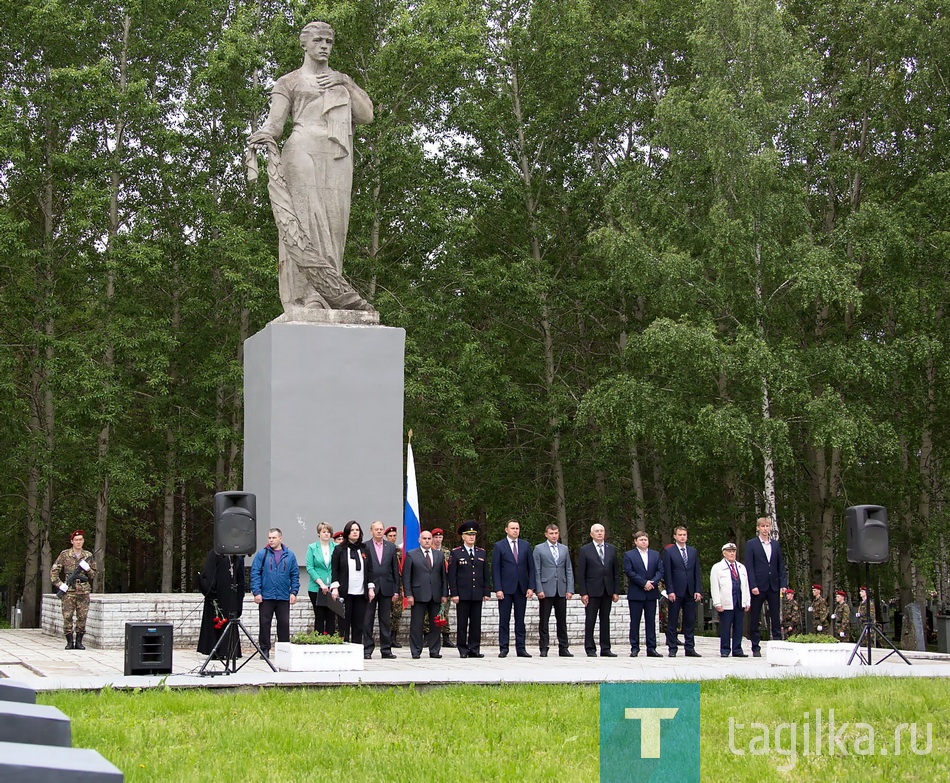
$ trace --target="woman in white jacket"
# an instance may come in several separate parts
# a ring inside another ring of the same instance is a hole
[[[719,615],[721,656],[727,658],[730,654],[734,657],[748,657],[741,649],[744,623],[743,611],[748,612],[751,606],[751,596],[746,568],[742,563],[737,562],[737,546],[730,542],[722,547],[723,560],[716,563],[712,568],[710,574],[711,595],[713,604]]]

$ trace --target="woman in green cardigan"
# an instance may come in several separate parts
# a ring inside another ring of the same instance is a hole
[[[332,599],[329,586],[332,582],[331,573],[331,561],[332,553],[336,546],[331,539],[333,531],[329,523],[321,522],[317,526],[318,540],[309,545],[306,556],[306,568],[310,578],[308,592],[313,607],[315,620],[314,628],[317,633],[336,634],[336,616],[329,603]]]

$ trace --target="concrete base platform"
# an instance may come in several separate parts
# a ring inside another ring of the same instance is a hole
[[[483,647],[484,659],[460,659],[455,650],[443,649],[441,659],[411,659],[407,648],[394,650],[397,660],[381,660],[378,651],[373,659],[365,661],[364,671],[342,672],[274,672],[257,656],[236,674],[209,677],[196,674],[206,658],[190,649],[175,649],[173,673],[167,676],[124,676],[124,650],[64,650],[58,640],[38,630],[0,630],[0,676],[13,678],[39,691],[56,690],[97,690],[102,688],[197,687],[231,688],[264,686],[421,685],[529,683],[578,683],[715,680],[730,677],[753,679],[798,677],[841,678],[865,676],[950,677],[950,656],[933,653],[906,653],[913,666],[891,659],[881,665],[813,668],[771,666],[765,657],[740,659],[720,658],[717,638],[697,637],[697,648],[703,658],[686,658],[681,654],[675,658],[629,658],[625,649],[617,648],[618,658],[588,658],[581,647],[572,648],[573,658],[549,657],[540,659],[535,648],[529,648],[533,658],[498,658],[497,648]]]

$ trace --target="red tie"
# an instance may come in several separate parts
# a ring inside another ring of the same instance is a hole
[[[732,573],[732,576],[733,580],[738,581],[739,579],[738,573],[736,567],[734,563],[730,563],[730,569]]]

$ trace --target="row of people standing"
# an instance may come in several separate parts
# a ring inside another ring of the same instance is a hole
[[[410,652],[417,659],[426,648],[430,657],[441,658],[441,634],[436,621],[449,599],[457,606],[458,648],[461,658],[481,658],[481,607],[494,590],[498,602],[499,658],[508,656],[511,644],[511,619],[514,614],[514,646],[518,657],[531,657],[527,650],[525,616],[527,601],[537,595],[540,602],[539,644],[541,656],[548,655],[550,614],[555,615],[559,655],[571,657],[566,624],[566,602],[575,592],[575,572],[556,525],[547,526],[544,542],[533,548],[520,538],[520,523],[511,519],[506,526],[506,536],[494,545],[489,579],[487,550],[475,545],[479,525],[467,521],[459,529],[463,544],[451,551],[448,562],[428,530],[421,533],[418,548],[407,552],[401,583],[410,612]],[[640,623],[645,625],[647,656],[658,657],[655,620],[661,582],[665,585],[670,615],[666,638],[670,657],[676,656],[679,646],[677,630],[682,615],[685,656],[698,657],[694,637],[696,605],[702,598],[698,552],[687,544],[688,530],[679,526],[674,532],[674,542],[661,553],[649,548],[649,537],[642,530],[635,535],[636,547],[623,555],[623,567],[628,579],[631,656],[640,654]],[[372,551],[362,545],[358,524],[351,521],[343,531],[350,552],[344,557],[331,550],[331,583],[317,582],[317,587],[345,600],[344,636],[355,642],[363,641],[366,658],[373,654],[373,627],[378,617],[382,657],[393,657],[391,623],[387,623],[393,598],[399,595],[398,555],[395,546],[384,540],[382,523],[373,523]],[[741,656],[742,612],[769,609],[771,638],[781,638],[779,593],[784,589],[785,570],[779,543],[771,539],[769,520],[759,520],[759,539],[748,543],[745,564],[735,564],[735,544],[723,546],[723,559],[711,572],[714,604],[720,615],[721,654]],[[593,633],[599,624],[600,656],[615,657],[610,641],[610,608],[619,599],[620,561],[616,547],[606,542],[606,529],[597,523],[590,530],[591,542],[581,547],[577,555],[576,589],[585,607],[585,652],[590,656],[598,655]],[[752,636],[753,655],[761,655],[757,617]],[[365,563],[366,577],[358,576]]]

